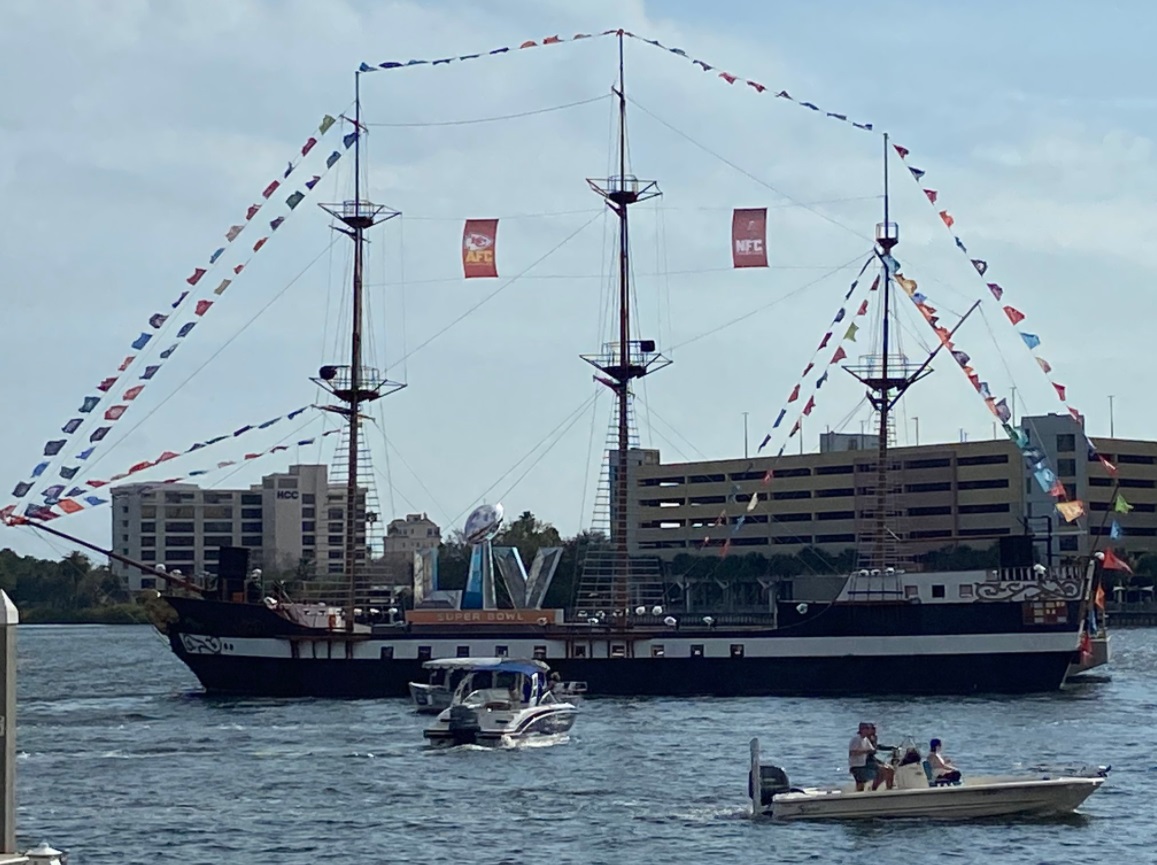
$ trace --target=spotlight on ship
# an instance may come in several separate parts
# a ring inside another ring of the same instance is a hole
[[[667,616],[664,620],[664,624],[668,627],[676,627],[677,623],[677,619],[672,616]]]
[[[659,605],[655,605],[652,609],[652,615],[659,616],[663,614],[663,607]]]

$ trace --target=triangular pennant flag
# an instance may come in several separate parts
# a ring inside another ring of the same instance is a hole
[[[1012,324],[1016,325],[1021,321],[1025,319],[1025,315],[1011,306],[1003,306],[1004,311]]]
[[[1065,401],[1066,397],[1066,390],[1064,386],[1055,382],[1051,382],[1058,395],[1058,396],[1061,401]]]
[[[971,259],[971,262],[979,275],[983,276],[986,272],[988,268],[988,265],[986,261],[977,259]]]
[[[759,500],[758,493],[752,493],[751,497],[747,506],[746,511],[749,513],[754,510],[757,505]]]
[[[210,309],[213,304],[213,301],[205,300],[198,300],[193,313],[198,316],[202,316]]]
[[[893,146],[896,152],[897,152],[901,159],[905,159],[909,155],[910,151],[906,148],[902,146],[894,144]]]
[[[842,346],[837,348],[837,349],[829,363],[836,363],[841,360],[846,359],[847,355]]]
[[[335,118],[327,114],[323,118],[318,128],[319,134],[324,135],[336,122]]]
[[[171,307],[175,309],[179,306],[188,295],[190,291],[186,290],[182,291],[177,300],[172,303]]]
[[[1057,510],[1065,520],[1067,522],[1072,522],[1078,519],[1085,514],[1085,509],[1083,503],[1079,500],[1065,501],[1055,503]]]
[[[1003,294],[1003,289],[998,283],[987,283],[987,286],[997,301],[1001,301]]]
[[[926,172],[923,170],[910,166],[909,170],[914,179],[918,181],[922,179]]]
[[[1133,506],[1125,500],[1122,494],[1118,493],[1115,498],[1113,505],[1113,511],[1117,513],[1128,513],[1133,510]]]
[[[786,409],[781,409],[773,425],[773,429],[778,428],[781,423],[786,415]],[[766,439],[763,444],[766,445],[767,441]],[[770,434],[767,439],[770,440]]]
[[[1102,560],[1102,565],[1105,569],[1116,570],[1120,570],[1132,574],[1133,572],[1130,566],[1122,560],[1116,556],[1111,548],[1106,548]]]
[[[1039,356],[1035,357],[1036,361],[1044,373],[1049,374],[1052,370],[1051,365],[1044,359]]]
[[[793,389],[787,401],[789,403],[796,401],[798,399],[800,392],[800,385],[796,384]]]
[[[1102,464],[1110,474],[1115,476],[1117,471],[1116,466],[1110,462],[1107,458],[1102,455],[1098,454],[1098,458]]]
[[[316,144],[318,140],[314,137],[310,137],[301,148],[301,154],[304,158]]]
[[[262,196],[267,199],[275,192],[280,185],[280,181],[274,179],[262,192]]]
[[[214,251],[210,258],[210,264],[216,263],[216,262],[224,252],[226,248],[222,247]]]
[[[1026,332],[1020,332],[1023,341],[1029,349],[1034,349],[1040,345],[1040,338],[1034,334],[1024,333]]]
[[[326,160],[326,165],[327,169],[332,167],[341,157],[340,151],[334,150]]]
[[[290,209],[294,209],[304,198],[304,193],[295,190],[286,200],[286,204]]]
[[[930,203],[935,204],[937,200],[938,196],[938,192],[936,190],[928,189],[924,189],[923,192],[927,197]]]
[[[827,332],[822,339],[822,340],[817,349],[817,351],[821,350],[827,347],[829,341],[833,334],[832,332]]]
[[[968,252],[966,247],[962,241],[958,236],[954,236],[955,245],[964,253],[967,254]]]
[[[320,175],[314,175],[310,180],[305,182],[304,186],[308,189],[312,190],[320,180]]]
[[[187,278],[186,282],[191,285],[195,285],[207,271],[205,268],[195,268],[192,275]]]
[[[1122,531],[1119,522],[1115,519],[1111,522],[1109,537],[1112,539],[1119,539],[1122,535]]]
[[[1059,479],[1054,481],[1052,486],[1049,491],[1050,495],[1055,498],[1063,499],[1067,497],[1067,492],[1063,484]]]
[[[808,416],[815,407],[815,399],[813,395],[805,405],[802,412],[803,416]]]
[[[856,334],[859,326],[852,322],[849,326],[843,338],[845,340],[856,341]]]
[[[223,294],[223,293],[231,283],[232,280],[228,279],[223,279],[221,283],[214,290],[214,294],[219,295]]]
[[[232,242],[240,234],[244,227],[244,225],[232,225],[225,235],[228,241]]]
[[[865,299],[862,303],[860,307],[857,312],[857,316],[862,316],[866,314],[868,310],[869,306],[869,302]]]
[[[814,362],[809,362],[801,374],[801,377],[806,377],[807,374],[812,370],[814,366]]]
[[[269,237],[262,237],[257,240],[254,245],[252,250],[254,253],[258,252],[267,241]]]
[[[951,228],[954,224],[955,220],[946,209],[939,212],[939,216],[947,227]]]

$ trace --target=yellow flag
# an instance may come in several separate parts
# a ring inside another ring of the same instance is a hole
[[[910,298],[915,293],[918,286],[915,280],[905,278],[902,274],[898,273],[894,277],[896,281]]]
[[[1079,518],[1085,514],[1085,509],[1083,503],[1079,499],[1074,501],[1058,502],[1056,507],[1061,516],[1068,522],[1072,522]]]
[[[847,340],[855,341],[855,335],[858,330],[858,326],[854,323],[852,323],[847,330],[843,338]]]

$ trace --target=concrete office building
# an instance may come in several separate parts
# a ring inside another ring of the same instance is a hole
[[[437,549],[441,543],[440,527],[427,517],[427,513],[414,513],[392,521],[388,524],[384,541],[384,560],[389,573],[395,577],[395,582],[405,582],[412,585],[415,554]]]
[[[1092,438],[1097,450],[1117,467],[1117,477],[1111,476],[1097,458],[1089,458],[1079,426],[1069,415],[1024,417],[1019,425],[1033,445],[1043,450],[1070,498],[1084,501],[1089,514],[1075,523],[1065,523],[1057,514],[1053,501],[1028,471],[1016,446],[1007,439],[945,443],[890,449],[890,460],[897,468],[894,487],[904,552],[915,554],[958,544],[984,549],[1005,536],[1024,533],[1026,523],[1036,536],[1043,561],[1050,536],[1053,561],[1089,553],[1095,538],[1104,542],[1115,518],[1124,533],[1113,545],[1132,554],[1157,551],[1157,441]],[[811,545],[834,554],[856,545],[857,538],[871,529],[861,515],[874,505],[876,437],[825,433],[819,453],[684,463],[662,463],[657,450],[633,453],[628,511],[632,551],[669,560],[679,553],[715,553],[728,537],[731,553],[794,554]],[[1133,507],[1129,513],[1112,512],[1116,489]],[[759,495],[759,504],[749,514],[745,509],[753,493]],[[742,527],[732,533],[738,516],[746,515]],[[770,483],[763,483],[767,470],[774,471]]]
[[[344,532],[346,485],[330,485],[325,465],[293,465],[286,473],[272,474],[247,489],[204,489],[192,484],[134,484],[112,488],[112,547],[124,555],[145,563],[159,563],[188,575],[215,574],[220,547],[243,546],[250,550],[250,567],[285,573],[298,571],[318,576],[341,575],[345,571]],[[119,563],[113,563],[114,572],[124,577],[133,590],[156,587],[156,580]],[[358,531],[359,561],[368,558],[364,521]],[[378,515],[365,513],[365,491],[359,489],[357,507],[364,520],[375,521]]]

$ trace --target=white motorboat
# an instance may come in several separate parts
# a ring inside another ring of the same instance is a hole
[[[761,763],[758,739],[752,739],[749,790],[753,816],[767,816],[780,820],[814,820],[888,818],[928,818],[950,820],[1010,816],[1039,816],[1071,813],[1104,783],[1110,767],[1098,768],[1087,773],[983,776],[969,777],[955,783],[934,782],[926,761],[900,758],[898,748],[893,754],[895,788],[857,791],[852,783],[837,788],[793,787],[781,767]]]
[[[572,729],[577,713],[576,705],[556,697],[547,678],[549,666],[541,661],[498,658],[462,659],[465,673],[453,693],[451,703],[422,734],[432,743],[449,744],[510,745],[530,740],[562,735]]]
[[[487,659],[455,658],[435,659],[424,662],[422,667],[430,672],[426,683],[410,682],[408,686],[417,714],[438,714],[450,706],[453,694],[457,686],[472,668],[483,662],[498,663],[501,659],[496,657]]]

